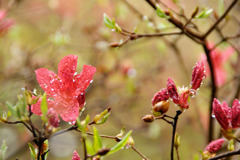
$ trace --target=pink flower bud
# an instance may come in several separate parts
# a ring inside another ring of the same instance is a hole
[[[229,117],[230,107],[229,109],[226,103],[223,103],[222,107],[220,103],[216,98],[214,98],[213,105],[213,113],[215,116],[218,122],[224,130],[227,130],[230,126],[230,121],[229,123],[230,119],[227,117]]]
[[[179,106],[183,109],[188,109],[189,107],[189,105],[188,101],[190,93],[189,90],[185,90],[187,91],[182,92],[180,96],[179,102]]]
[[[152,100],[152,106],[153,106],[157,103],[161,101],[165,101],[169,99],[169,94],[167,93],[167,89],[165,88],[163,89],[162,89],[154,95],[153,99]]]
[[[76,149],[73,154],[72,160],[80,160],[80,157],[76,151]]]
[[[172,99],[175,104],[179,104],[179,97],[175,83],[171,78],[168,78],[167,85],[167,90],[169,95]]]
[[[200,62],[197,62],[193,70],[192,74],[192,78],[191,83],[192,89],[196,90],[197,89],[200,87],[203,80],[203,78],[204,80],[206,76],[205,71],[205,67],[203,61],[198,61]]]
[[[233,103],[231,111],[232,111],[232,126],[233,128],[237,128],[240,127],[240,103],[236,98]]]
[[[205,149],[205,151],[208,151],[210,153],[215,153],[219,150],[221,149],[222,145],[225,141],[224,138],[220,138],[222,139],[218,139],[213,141],[209,143]]]

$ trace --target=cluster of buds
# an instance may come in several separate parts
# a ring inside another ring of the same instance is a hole
[[[240,103],[236,98],[234,101],[232,105],[232,108],[229,107],[225,101],[224,101],[222,105],[221,104],[216,98],[215,98],[213,102],[213,114],[216,118],[222,129],[221,129],[223,136],[229,140],[235,138],[234,133],[235,129],[240,127]]]
[[[219,150],[220,150],[222,146],[225,141],[226,140],[222,138],[220,139],[215,140],[211,142],[210,142],[202,153],[202,160],[206,160],[215,156],[218,151]]]
[[[202,61],[198,61],[200,62],[197,62],[193,70],[192,75],[192,79],[189,87],[184,88],[178,88],[178,90],[175,83],[172,78],[168,78],[167,83],[167,88],[164,88],[155,94],[152,100],[152,104],[153,108],[152,109],[154,116],[159,116],[162,114],[167,112],[169,107],[169,98],[171,98],[173,102],[179,106],[181,110],[187,109],[189,106],[189,98],[194,96],[196,95],[196,91],[201,85],[203,80],[206,76],[204,63]]]

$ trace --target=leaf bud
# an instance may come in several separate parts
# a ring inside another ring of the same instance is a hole
[[[177,148],[180,146],[180,137],[178,133],[175,134],[174,146]]]
[[[235,149],[234,144],[234,140],[233,139],[229,141],[228,146],[228,150],[230,151],[234,151],[234,147]]]
[[[115,48],[115,47],[119,47],[119,43],[115,42],[111,43],[109,46]]]
[[[169,101],[168,100],[166,101],[161,101],[157,103],[154,105],[152,110],[153,110],[154,117],[155,116],[160,116],[162,114],[167,112],[169,108]]]
[[[145,115],[142,119],[144,122],[149,123],[153,122],[155,120],[153,115]]]
[[[100,150],[97,152],[98,155],[103,156],[107,154],[110,150],[109,148],[104,148]]]
[[[134,145],[134,141],[131,135],[128,139],[127,146],[133,147]]]

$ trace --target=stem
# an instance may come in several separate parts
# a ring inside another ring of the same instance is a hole
[[[226,157],[230,157],[231,156],[240,154],[240,149],[235,151],[224,153],[209,159],[210,160],[216,160]]]
[[[147,158],[140,152],[133,146],[131,148],[137,153],[145,160],[148,160],[148,158]]]
[[[212,111],[212,102],[215,97],[216,99],[217,86],[216,88],[215,78],[214,74],[215,75],[214,71],[215,72],[213,67],[213,63],[210,55],[211,53],[209,49],[208,49],[206,44],[207,43],[203,44],[203,46],[208,62],[211,74],[211,81],[212,85],[211,89],[212,93],[210,102],[209,115],[209,126],[208,130],[209,128],[208,137],[208,142],[211,142],[213,139],[214,129],[214,125],[212,115],[211,117]]]
[[[173,123],[172,122],[173,128],[172,137],[171,152],[171,160],[175,159],[174,158],[173,149],[174,151],[174,145],[175,135],[178,119],[179,115],[183,114],[182,113],[182,111],[178,110],[177,112],[176,110],[176,115],[175,115]]]
[[[178,152],[178,147],[175,147],[177,155],[177,159],[180,160],[179,151]]]
[[[83,146],[84,154],[84,160],[87,160],[88,157],[87,152],[86,143],[86,139],[82,137]]]

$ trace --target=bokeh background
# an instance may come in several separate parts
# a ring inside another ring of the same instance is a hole
[[[172,127],[160,120],[148,125],[141,120],[144,115],[151,113],[151,99],[155,93],[166,86],[167,77],[172,77],[179,86],[188,86],[190,83],[192,68],[203,55],[203,48],[185,36],[175,36],[160,38],[144,38],[132,41],[119,48],[112,48],[108,45],[113,42],[118,42],[125,37],[112,31],[103,24],[103,13],[115,18],[116,22],[122,27],[130,31],[137,29],[137,33],[153,33],[157,31],[165,31],[169,32],[177,30],[163,19],[158,18],[150,6],[143,0],[38,0],[0,0],[0,8],[7,10],[7,18],[12,19],[15,23],[5,34],[0,37],[0,104],[3,108],[7,101],[13,104],[17,102],[17,95],[22,93],[22,88],[37,89],[39,93],[43,93],[36,80],[34,71],[38,68],[47,68],[57,73],[58,62],[66,55],[73,54],[78,56],[78,73],[84,64],[94,65],[97,69],[93,82],[86,91],[86,104],[82,119],[88,114],[92,118],[108,107],[112,108],[110,117],[106,123],[97,127],[101,134],[116,136],[124,125],[127,131],[133,130],[132,136],[135,141],[135,147],[150,159],[164,160],[169,158]],[[210,80],[208,76],[195,99],[191,100],[189,109],[180,116],[177,131],[181,137],[181,145],[179,149],[181,159],[193,159],[200,155],[199,149],[204,149],[207,143],[208,113],[210,94]],[[27,143],[33,138],[21,124],[12,126],[0,124],[0,143],[5,139],[8,147],[7,154],[7,159],[11,160],[20,159],[30,159],[30,154]],[[73,150],[77,150],[79,154],[83,155],[80,137],[79,133],[69,132],[50,139],[50,148],[49,159],[53,160],[58,159],[62,160],[71,159]],[[231,99],[235,82],[234,75],[234,64],[238,56],[235,52],[224,66],[228,74],[226,84],[219,87],[218,96],[220,101]],[[179,4],[184,7],[185,14],[190,17],[196,6],[213,8],[216,13],[221,12],[221,2],[227,7],[231,1],[212,0],[196,1],[181,0]],[[239,30],[239,3],[232,12],[232,18],[224,25],[223,32],[227,35],[236,34]],[[132,159],[141,159],[141,157],[130,149],[123,149],[115,154],[107,156],[103,159],[109,160]],[[209,18],[194,20],[199,27],[200,31],[204,31],[215,21],[212,13]],[[220,39],[218,33],[213,33],[208,39],[216,44]],[[110,147],[117,143],[110,139],[103,139],[104,146]],[[168,114],[173,116],[178,108],[171,102]],[[171,1],[165,0],[164,2],[171,8],[179,11],[178,6]],[[229,45],[225,43],[219,46],[220,51],[226,49]],[[70,127],[67,123],[61,122],[60,127],[65,128]],[[233,44],[239,48],[239,41],[234,40]],[[37,124],[40,117],[34,116],[34,120]],[[217,137],[219,126],[217,125],[215,138]]]

